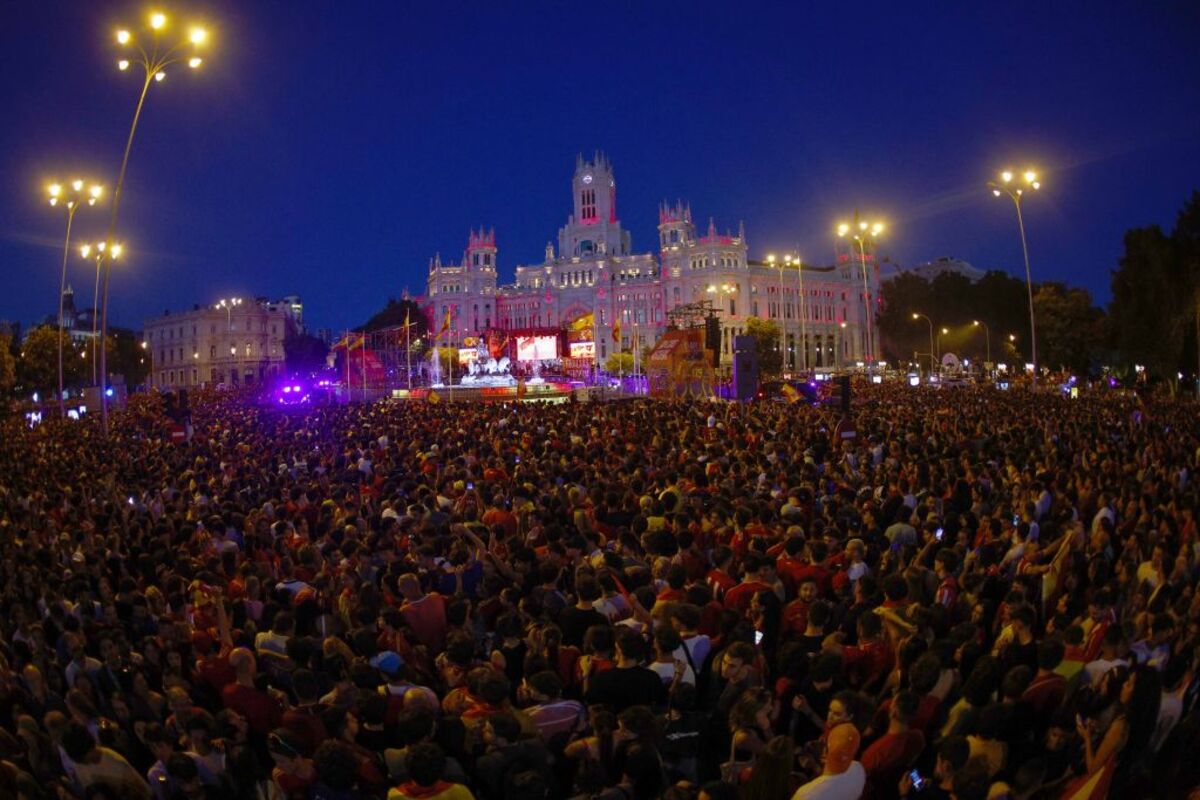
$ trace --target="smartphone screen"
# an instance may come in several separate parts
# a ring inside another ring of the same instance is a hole
[[[914,769],[909,772],[909,777],[911,781],[913,789],[920,792],[925,786],[925,778],[921,776],[918,770]]]
[[[761,644],[764,635],[762,631],[755,630],[755,645]]]

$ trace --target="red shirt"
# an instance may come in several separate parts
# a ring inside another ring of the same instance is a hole
[[[889,646],[882,640],[853,646],[844,647],[842,653],[843,666],[851,680],[849,685],[858,688],[872,685],[893,667],[893,655]]]
[[[445,599],[439,594],[430,592],[418,600],[404,603],[401,607],[401,612],[419,642],[424,645],[432,652],[441,652],[444,647],[446,628]]]
[[[936,602],[947,608],[952,608],[957,601],[958,592],[959,588],[956,579],[951,575],[947,575],[941,582],[938,587],[936,597]]]
[[[236,711],[246,717],[250,729],[256,733],[264,736],[281,723],[282,710],[276,700],[267,693],[256,688],[245,686],[238,683],[233,683],[224,687],[221,694],[225,707]]]
[[[719,569],[714,569],[709,571],[706,577],[706,581],[713,591],[713,596],[718,602],[722,601],[726,592],[737,585],[737,581],[725,572]]]
[[[805,562],[791,556],[785,555],[776,560],[776,571],[784,585],[787,598],[795,597],[798,591],[801,580],[807,567]]]
[[[1065,694],[1066,684],[1065,677],[1056,673],[1037,676],[1026,689],[1022,695],[1022,699],[1029,703],[1040,718],[1046,718],[1061,705]]]
[[[744,614],[748,608],[754,595],[761,591],[773,589],[772,587],[758,580],[750,580],[741,583],[726,591],[724,597],[724,606]]]

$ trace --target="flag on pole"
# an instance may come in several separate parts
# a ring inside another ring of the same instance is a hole
[[[620,317],[618,315],[613,325],[612,334],[613,341],[619,345],[621,341],[622,337]]]
[[[451,308],[447,306],[443,322],[437,336],[438,340],[444,335],[448,333],[451,327],[452,318],[451,313]]]

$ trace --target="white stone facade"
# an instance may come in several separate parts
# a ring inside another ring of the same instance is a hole
[[[658,253],[633,253],[630,233],[623,229],[617,215],[615,178],[609,161],[600,153],[591,161],[578,158],[572,178],[573,212],[558,233],[558,251],[548,242],[543,263],[516,266],[514,283],[498,286],[495,232],[472,232],[461,264],[443,264],[439,257],[430,262],[426,296],[420,299],[436,334],[450,309],[453,343],[489,328],[561,328],[590,313],[594,318],[597,360],[601,363],[616,347],[612,334],[615,319],[621,318],[621,349],[653,344],[667,326],[667,311],[678,306],[708,300],[720,316],[722,332],[721,361],[727,365],[732,359],[732,336],[744,333],[748,317],[776,320],[782,329],[785,369],[845,366],[863,358],[866,310],[861,256],[840,254],[834,267],[803,267],[750,258],[744,229],[720,234],[711,220],[704,235],[698,235],[688,204],[660,205]],[[877,303],[879,277],[872,253],[866,252],[866,284],[873,304]]]
[[[221,385],[257,385],[283,373],[285,357],[283,343],[287,332],[301,329],[301,305],[298,297],[290,296],[279,302],[270,302],[264,299],[250,300],[228,308],[205,306],[181,313],[167,314],[144,322],[144,347],[153,360],[148,383],[163,390]]]

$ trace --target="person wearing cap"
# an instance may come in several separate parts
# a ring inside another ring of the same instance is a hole
[[[866,785],[866,773],[862,764],[855,759],[860,743],[860,735],[853,723],[841,723],[830,730],[823,760],[822,774],[800,787],[792,796],[792,800],[859,800]]]

